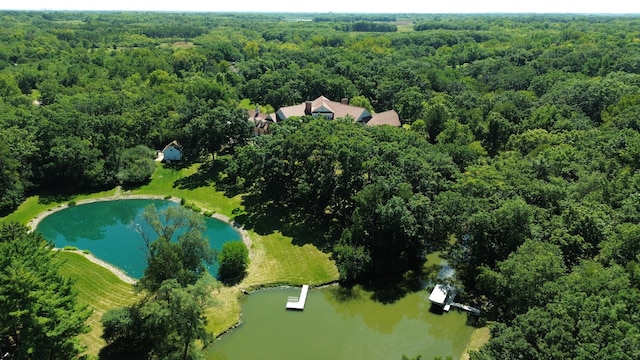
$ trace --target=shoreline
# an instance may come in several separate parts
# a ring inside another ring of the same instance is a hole
[[[169,198],[153,195],[123,195],[118,192],[114,195],[89,199],[85,199],[77,201],[75,206],[98,202],[135,199],[158,200],[165,200],[174,202],[180,204],[180,199],[173,197]],[[61,204],[53,208],[40,213],[25,225],[32,231],[35,231],[40,222],[45,218],[50,215],[70,207],[68,201],[67,203]]]
[[[139,199],[145,200],[164,200],[173,202],[179,204],[181,203],[181,199],[174,197],[169,198],[155,195],[121,194],[118,188],[115,195],[77,201],[75,206],[98,202]],[[121,269],[97,257],[90,253],[86,253],[82,249],[74,250],[67,250],[55,248],[53,250],[67,251],[74,252],[82,255],[92,262],[101,266],[109,270],[121,280],[129,284],[135,285],[137,281],[128,275]],[[250,259],[253,259],[255,254],[252,250],[252,242],[247,231],[243,228],[236,225],[228,216],[218,213],[214,213],[211,217],[226,223],[234,228],[240,235],[243,242],[248,250]],[[40,222],[48,216],[62,210],[66,209],[70,207],[68,203],[63,203],[54,208],[45,211],[39,214],[26,224],[31,232],[35,231]]]
[[[79,249],[69,250],[62,248],[54,248],[53,251],[61,251],[74,253],[82,255],[90,261],[105,268],[110,271],[122,281],[131,285],[137,285],[137,280],[127,275],[124,271],[117,267],[96,257],[92,254]]]

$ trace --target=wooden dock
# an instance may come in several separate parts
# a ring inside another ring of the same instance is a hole
[[[303,310],[305,305],[307,294],[309,289],[309,285],[303,285],[300,293],[299,297],[289,297],[287,302],[286,305],[286,309],[295,310]]]
[[[461,310],[466,311],[473,315],[479,316],[481,313],[481,311],[468,305],[463,304],[454,302],[453,302],[449,304],[451,305],[449,306],[455,307]]]

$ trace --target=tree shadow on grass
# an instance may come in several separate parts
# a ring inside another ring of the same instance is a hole
[[[50,194],[40,194],[38,199],[38,203],[46,205],[51,205],[49,204],[68,202],[74,198],[77,194],[65,193],[52,193]]]
[[[329,224],[324,222],[320,217],[307,216],[293,219],[289,217],[284,234],[292,238],[292,244],[300,246],[307,244],[312,244],[322,251],[326,252],[330,252],[335,241],[331,237],[331,233]]]
[[[251,229],[261,235],[268,235],[275,232],[279,232],[288,237],[292,238],[292,244],[298,246],[302,246],[306,244],[312,244],[322,251],[326,251],[330,250],[332,242],[328,237],[328,226],[319,222],[314,218],[309,216],[305,217],[293,217],[287,210],[280,207],[272,201],[267,201],[255,196],[248,195],[243,197],[243,205],[245,210],[243,214],[235,216],[234,220],[243,225],[244,228]]]
[[[197,172],[193,174],[179,179],[174,182],[173,187],[180,189],[193,190],[202,187],[209,186],[216,180],[212,177],[215,175],[209,163],[205,163],[200,166]]]
[[[147,352],[135,349],[132,349],[130,343],[125,339],[119,339],[107,345],[100,350],[99,355],[99,359],[104,360],[143,360],[148,359],[148,354]]]
[[[245,228],[251,229],[260,235],[268,235],[277,231],[281,231],[284,226],[283,216],[283,212],[270,202],[264,202],[260,199],[254,196],[246,195],[248,196],[243,197],[242,203],[245,209],[244,213],[235,216],[233,220],[239,223]]]
[[[190,156],[183,156],[181,160],[173,161],[163,161],[162,164],[164,167],[169,168],[175,170],[182,170],[190,167],[195,164],[203,161],[203,159],[196,155],[192,155]]]
[[[91,195],[97,192],[112,190],[115,185],[111,184],[110,185],[101,187],[79,189],[71,187],[57,188],[53,187],[49,188],[43,188],[36,192],[28,195],[38,195],[38,203],[41,204],[48,205],[58,203],[63,203],[68,202],[79,196],[87,195]]]
[[[174,183],[174,187],[181,189],[193,190],[202,187],[211,186],[215,184],[223,184],[223,175],[227,166],[227,162],[225,158],[217,158],[203,161],[197,172],[191,175],[179,179]]]

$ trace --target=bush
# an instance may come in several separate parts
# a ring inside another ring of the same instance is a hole
[[[219,280],[226,285],[234,285],[239,283],[246,275],[246,271],[249,261],[247,248],[243,242],[239,241],[225,242],[217,256],[218,264],[219,262],[218,276]]]
[[[156,155],[155,151],[143,145],[139,145],[132,148],[124,149],[121,154],[119,171],[117,172],[116,177],[120,184],[125,185],[136,185],[141,184],[149,180],[155,170],[156,165],[154,160]]]
[[[63,250],[68,251],[75,251],[79,249],[75,246],[72,246],[68,245],[63,247]]]
[[[184,208],[189,209],[195,212],[199,213],[202,211],[201,208],[196,205],[192,203],[187,203],[183,204]]]
[[[77,205],[77,202],[73,200],[71,201],[69,201],[68,204],[69,207],[73,207]]]

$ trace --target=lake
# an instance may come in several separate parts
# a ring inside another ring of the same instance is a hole
[[[147,265],[144,241],[138,230],[149,231],[145,226],[142,217],[145,207],[152,204],[159,210],[165,209],[170,206],[180,206],[175,203],[167,200],[151,199],[127,199],[121,200],[96,202],[74,206],[52,213],[39,223],[36,230],[58,247],[73,246],[83,250],[87,250],[97,257],[121,269],[129,276],[137,279],[141,277]],[[204,237],[208,239],[211,248],[219,250],[225,242],[242,240],[240,234],[230,225],[219,220],[203,216],[206,226]],[[212,265],[209,270],[215,277],[217,270],[216,265]]]

